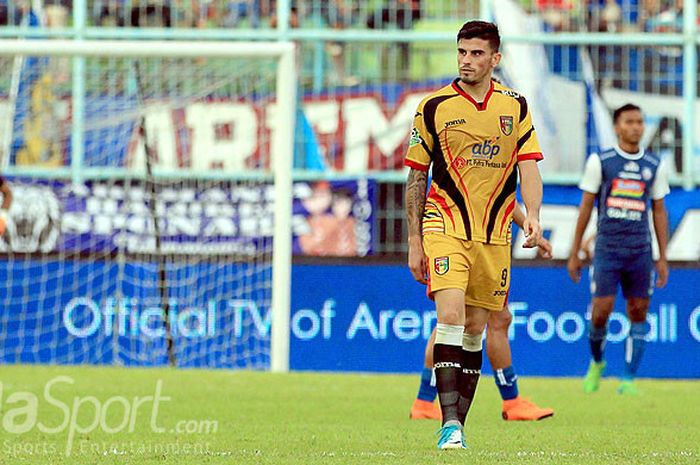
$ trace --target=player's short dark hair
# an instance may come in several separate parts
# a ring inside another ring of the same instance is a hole
[[[613,123],[616,124],[621,114],[627,111],[637,111],[641,112],[641,108],[639,106],[629,103],[626,104],[614,110],[613,117]]]
[[[465,23],[457,34],[457,42],[462,39],[469,39],[478,38],[488,41],[493,51],[498,51],[500,47],[500,36],[498,28],[495,23],[477,20],[473,20]]]

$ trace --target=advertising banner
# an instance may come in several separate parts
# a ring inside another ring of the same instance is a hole
[[[56,252],[108,254],[120,250],[128,253],[151,254],[156,252],[154,212],[159,221],[162,253],[214,255],[226,254],[249,255],[271,250],[274,220],[273,207],[274,189],[272,184],[265,182],[185,182],[159,183],[155,205],[151,206],[151,194],[148,186],[139,182],[95,182],[79,185],[59,182],[27,183],[12,181],[14,199],[9,215],[6,235],[0,237],[0,252]],[[364,256],[371,253],[376,203],[374,182],[365,179],[316,183],[297,182],[293,188],[293,253],[307,255]]]
[[[0,363],[83,363],[146,366],[168,364],[162,302],[157,283],[158,267],[150,263],[111,264],[63,261],[20,261],[12,263],[0,262],[0,277],[7,285],[0,322]],[[433,303],[425,296],[425,288],[413,280],[405,265],[340,266],[294,265],[290,325],[291,352],[290,367],[295,370],[386,372],[417,372],[422,368],[424,349],[436,320]],[[269,368],[269,343],[271,324],[269,285],[265,285],[267,271],[252,264],[171,264],[168,268],[169,320],[179,367]],[[520,375],[557,376],[582,376],[589,361],[587,333],[589,291],[586,275],[578,286],[570,282],[564,267],[513,267],[509,307],[514,316],[509,335],[516,369]],[[700,318],[700,269],[672,269],[668,286],[657,290],[650,305],[646,352],[639,373],[643,377],[700,378]],[[610,376],[622,374],[625,338],[629,327],[624,314],[624,302],[619,295],[610,323],[606,353]],[[40,270],[46,279],[36,279]],[[484,370],[490,371],[485,357]]]
[[[293,296],[291,368],[301,370],[325,370],[395,372],[414,372],[422,369],[425,344],[435,323],[434,305],[424,294],[426,288],[414,281],[406,266],[297,266],[294,273],[295,283]],[[589,292],[587,276],[579,285],[572,284],[564,267],[513,267],[509,305],[514,320],[509,333],[515,367],[520,375],[555,376],[583,376],[590,360],[587,332]],[[657,290],[652,300],[648,318],[650,325],[645,353],[639,374],[644,377],[700,378],[700,299],[695,291],[700,288],[700,269],[672,269],[668,286]],[[614,312],[610,320],[606,353],[609,374],[613,376],[622,374],[625,340],[629,328],[622,296],[618,296]],[[484,370],[491,369],[485,356]]]
[[[168,363],[165,307],[159,283],[159,268],[155,263],[139,262],[124,263],[97,261],[48,261],[22,260],[13,262],[0,261],[0,278],[5,284],[0,322],[0,363],[61,363],[116,364],[128,366],[162,366]],[[269,268],[255,263],[175,263],[168,264],[166,275],[168,321],[178,366],[221,368],[264,368],[269,366],[269,338],[270,322],[268,309],[257,310],[258,303],[270,302]]]

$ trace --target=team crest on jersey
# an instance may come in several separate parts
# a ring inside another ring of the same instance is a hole
[[[650,168],[646,167],[642,170],[642,177],[645,181],[649,181],[652,178],[653,174]]]
[[[635,162],[633,161],[629,161],[623,166],[624,170],[634,172],[638,172],[640,169],[639,165]]]
[[[423,141],[421,137],[416,128],[413,128],[411,132],[411,136],[409,142],[409,147],[413,147],[413,146],[421,144]]]
[[[512,134],[513,128],[513,116],[502,116],[504,115],[500,116],[500,128],[502,132],[505,136],[508,136]]]
[[[434,259],[434,270],[437,275],[444,275],[449,269],[449,257],[445,256],[446,257],[438,257]]]

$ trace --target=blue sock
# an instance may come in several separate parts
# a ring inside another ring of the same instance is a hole
[[[603,352],[606,340],[607,332],[607,327],[605,326],[601,328],[595,328],[591,323],[589,326],[589,339],[592,357],[595,362],[599,363],[603,361]]]
[[[631,323],[630,331],[626,340],[625,355],[625,363],[624,367],[623,380],[632,380],[635,376],[639,366],[644,350],[646,336],[649,330],[649,326],[647,322],[638,322],[634,323]]]
[[[502,369],[494,370],[494,378],[503,400],[508,400],[515,399],[518,395],[517,376],[512,365]]]
[[[437,395],[437,388],[435,385],[431,384],[433,376],[433,368],[424,368],[421,374],[421,382],[418,393],[417,398],[429,402],[433,402]]]

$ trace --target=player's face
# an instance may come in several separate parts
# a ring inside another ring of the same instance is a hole
[[[641,112],[637,110],[629,110],[620,114],[615,125],[615,130],[620,142],[635,145],[639,144],[640,141],[644,132],[644,124]]]
[[[487,40],[476,38],[470,39],[460,39],[458,43],[458,66],[461,81],[468,85],[475,85],[487,80],[491,80],[491,74],[500,61],[501,55],[499,52],[493,50]]]

